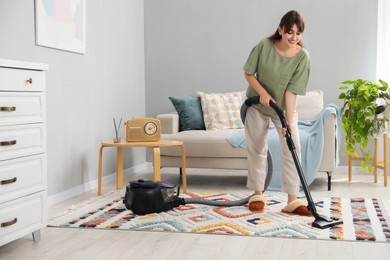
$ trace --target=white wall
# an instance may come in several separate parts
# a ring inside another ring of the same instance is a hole
[[[101,141],[114,137],[113,117],[124,119],[145,116],[144,33],[143,0],[117,0],[113,1],[101,0],[87,1],[86,42],[86,54],[82,55],[35,45],[34,10],[34,0],[0,0],[0,58],[5,59],[22,60],[49,64],[47,79],[48,187],[48,194],[53,196],[71,190],[77,193],[92,187],[87,184],[96,183],[98,164],[98,152]],[[145,164],[145,149],[137,148],[126,152],[125,168]],[[104,155],[103,173],[107,175],[116,171],[115,152],[107,150]]]
[[[390,1],[386,0],[378,0],[378,29],[377,36],[378,34],[377,63],[377,79],[380,79],[390,83]]]
[[[300,12],[307,24],[303,37],[304,44],[311,56],[312,68],[309,90],[319,89],[324,90],[324,102],[342,105],[338,99],[341,82],[347,79],[362,78],[375,81],[376,73],[376,65],[377,1],[357,0],[330,0],[324,1],[302,0],[293,1],[289,0],[164,0],[146,0],[145,8],[146,109],[146,115],[154,116],[160,113],[175,110],[167,97],[193,94],[197,91],[220,92],[243,90],[247,87],[242,68],[253,46],[263,38],[275,32],[281,18],[287,11],[294,9]],[[342,163],[347,162],[343,156]]]

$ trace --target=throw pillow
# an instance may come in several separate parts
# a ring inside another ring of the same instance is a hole
[[[206,130],[218,130],[225,129],[242,128],[244,127],[241,121],[240,114],[240,109],[243,102],[242,94],[241,92],[219,93],[210,93],[198,92],[199,97],[200,96],[203,115]]]
[[[201,105],[200,98],[198,95],[191,95],[193,96],[173,97],[169,97],[179,116],[179,131],[196,130],[205,130],[205,127]]]
[[[311,91],[308,91],[305,96],[302,96],[298,95],[297,98],[297,105],[296,109],[298,114],[299,120],[315,120],[323,108],[323,91],[319,90],[315,90]]]

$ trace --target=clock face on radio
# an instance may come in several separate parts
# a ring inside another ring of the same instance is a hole
[[[147,122],[144,126],[144,130],[145,134],[149,135],[150,136],[155,135],[157,131],[157,125],[153,122]]]
[[[130,119],[126,121],[126,141],[130,142],[131,141],[155,141],[160,140],[161,134],[161,124],[160,120],[153,118],[133,118],[135,119]]]

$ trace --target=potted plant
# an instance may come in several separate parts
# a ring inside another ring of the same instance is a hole
[[[342,126],[346,134],[346,152],[353,157],[357,157],[357,147],[363,156],[361,163],[364,170],[372,171],[372,166],[367,164],[371,157],[370,151],[365,152],[370,138],[375,136],[374,123],[376,127],[378,123],[375,123],[375,115],[381,114],[385,110],[385,106],[377,105],[377,99],[389,100],[390,98],[388,91],[388,84],[380,79],[378,83],[371,81],[360,79],[350,80],[342,82],[343,86],[339,88],[342,92],[338,97],[344,101],[341,114]]]

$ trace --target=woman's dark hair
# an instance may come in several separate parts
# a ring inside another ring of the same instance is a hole
[[[305,25],[303,19],[297,11],[293,10],[288,12],[282,17],[282,18],[280,22],[279,27],[283,29],[283,31],[287,32],[291,30],[294,25],[298,26],[298,30],[302,33],[304,32]],[[278,40],[282,38],[277,29],[275,33],[267,38],[274,40]],[[301,46],[302,46],[302,42],[301,41],[297,44]]]

